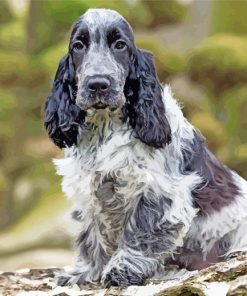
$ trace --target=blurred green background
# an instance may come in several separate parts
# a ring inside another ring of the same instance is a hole
[[[61,157],[62,153],[51,143],[43,129],[41,108],[50,90],[59,59],[66,53],[70,29],[73,22],[90,7],[102,7],[115,9],[126,17],[134,28],[137,44],[154,52],[160,81],[171,85],[176,97],[182,105],[184,113],[194,125],[200,129],[207,139],[209,146],[223,162],[247,178],[247,20],[247,1],[195,0],[132,1],[128,0],[109,1],[91,0],[47,0],[41,1],[13,0],[5,1],[1,0],[0,5],[0,91],[1,95],[0,114],[0,262],[0,269],[9,270],[26,267],[61,266],[70,264],[72,257],[71,245],[73,233],[79,230],[77,223],[71,221],[67,209],[71,206],[60,190],[60,178],[56,176],[51,160],[54,157]]]

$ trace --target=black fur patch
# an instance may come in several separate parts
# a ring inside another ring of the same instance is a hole
[[[196,172],[203,178],[203,182],[194,190],[192,192],[195,207],[200,208],[200,215],[208,215],[215,211],[219,211],[222,207],[229,205],[235,198],[239,192],[238,188],[233,179],[230,170],[219,161],[211,152],[207,147],[203,138],[198,132],[195,132],[193,142],[189,150],[183,150],[184,161],[185,165],[183,169],[184,173],[188,174],[192,172]]]
[[[79,107],[75,104],[74,95],[76,91],[76,84],[74,80],[73,67],[71,59],[69,55],[66,55],[60,62],[55,78],[53,85],[52,91],[45,104],[44,109],[44,124],[49,136],[58,147],[61,148],[69,147],[77,143],[78,128],[83,127],[86,114],[86,112],[79,109]]]
[[[125,114],[125,119],[129,117],[129,121],[137,136],[141,141],[150,146],[157,148],[163,147],[171,142],[171,131],[170,126],[165,115],[165,107],[162,100],[162,90],[157,77],[152,54],[146,51],[137,49],[134,58],[131,62],[129,75],[126,80],[124,91],[127,101],[123,109],[123,113]]]
[[[179,233],[183,227],[183,223],[179,222],[175,224],[171,224],[168,220],[164,219],[166,212],[169,212],[171,205],[171,200],[166,198],[163,196],[159,198],[155,196],[149,197],[142,196],[140,199],[133,215],[129,220],[129,225],[126,226],[124,230],[124,240],[126,245],[132,249],[144,252],[146,256],[151,256],[156,253],[161,253],[170,250],[174,245]]]
[[[130,285],[143,285],[145,280],[145,276],[143,274],[139,273],[135,273],[126,267],[125,267],[122,269],[114,268],[107,274],[105,279],[104,282],[105,286],[108,288],[111,286],[117,286],[126,287]]]

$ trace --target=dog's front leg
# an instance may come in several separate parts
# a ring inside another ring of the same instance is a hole
[[[82,222],[82,228],[78,237],[76,241],[76,262],[74,267],[72,271],[68,272],[63,272],[58,275],[57,283],[61,286],[71,286],[75,284],[82,285],[89,283],[93,283],[99,281],[104,267],[109,260],[109,256],[106,251],[108,247],[104,242],[101,236],[99,226],[96,220],[89,214],[85,216]]]
[[[176,248],[183,245],[183,239],[189,228],[190,224],[196,213],[190,201],[190,189],[179,185],[175,186],[171,185],[170,188],[162,190],[159,183],[152,182],[151,186],[144,185],[142,190],[137,191],[139,195],[127,214],[118,248],[105,268],[102,277],[102,281],[106,286],[115,285],[119,286],[140,285],[148,278],[153,276],[161,266],[161,259],[168,258]]]
[[[72,217],[80,223],[81,223],[81,228],[80,233],[76,241],[76,262],[75,266],[71,272],[65,272],[59,275],[58,280],[58,285],[67,285],[92,283],[100,280],[103,269],[109,260],[112,253],[113,243],[107,240],[106,227],[105,223],[108,221],[106,215],[108,211],[111,212],[113,200],[112,199],[114,193],[112,179],[108,178],[104,172],[95,171],[87,184],[84,179],[84,192],[88,191],[91,193],[83,195],[83,202],[79,203],[72,213]],[[106,225],[110,228],[115,228],[113,227]]]

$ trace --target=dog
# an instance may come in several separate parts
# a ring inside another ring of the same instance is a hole
[[[80,232],[76,241],[77,257],[74,270],[60,275],[58,279],[58,285],[87,284],[101,281],[106,287],[113,286],[142,285],[146,279],[153,277],[163,271],[166,265],[171,263],[190,270],[202,269],[224,258],[235,251],[247,250],[247,182],[220,162],[207,147],[203,136],[185,118],[169,87],[160,85],[156,72],[152,53],[136,47],[131,27],[125,19],[116,11],[105,9],[89,9],[73,25],[67,54],[60,61],[51,92],[44,105],[44,124],[49,136],[57,146],[64,149],[65,158],[54,160],[58,175],[63,176],[62,189],[75,205],[71,216],[80,223]]]

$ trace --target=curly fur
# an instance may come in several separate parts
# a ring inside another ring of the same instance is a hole
[[[200,269],[220,260],[232,252],[247,249],[247,182],[225,166],[209,151],[202,136],[184,117],[168,86],[162,87],[157,78],[152,54],[137,48],[134,43],[131,28],[121,15],[111,10],[98,9],[90,10],[77,21],[72,31],[69,52],[59,64],[52,91],[45,105],[45,126],[54,143],[64,150],[65,158],[54,160],[59,175],[63,176],[62,189],[75,204],[72,215],[82,227],[77,239],[77,261],[73,273],[59,275],[58,284],[63,285],[102,281],[106,286],[115,285],[126,286],[131,284],[140,285],[147,279],[163,272],[166,264],[172,262],[189,269]],[[95,98],[88,93],[86,86],[90,76],[99,74],[108,77],[111,84],[106,96],[101,99],[108,104],[109,108],[99,110],[94,108]],[[126,42],[128,50],[114,53],[111,38],[119,38],[120,34]],[[87,47],[79,52],[73,52],[73,45],[82,34]]]

